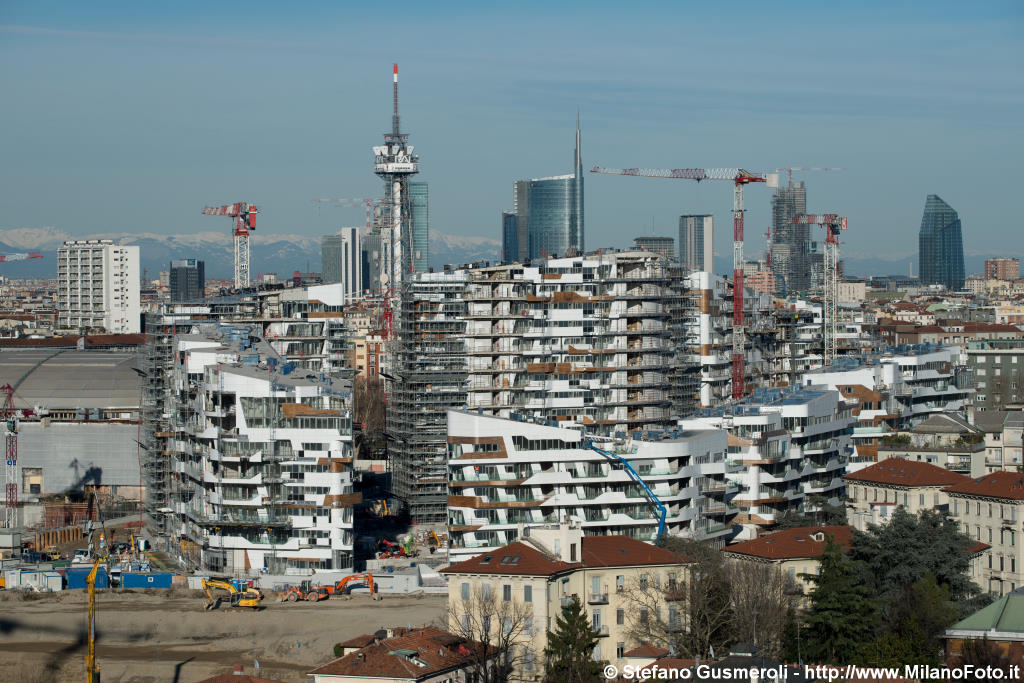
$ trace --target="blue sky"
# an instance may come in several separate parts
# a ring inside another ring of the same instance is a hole
[[[846,214],[851,221],[844,251],[892,258],[915,252],[925,196],[936,192],[962,215],[967,252],[1020,253],[1019,171],[1024,123],[1024,3],[705,3],[387,3],[266,3],[8,2],[0,4],[0,80],[3,84],[0,229],[51,226],[76,234],[136,231],[167,233],[228,229],[216,219],[199,215],[202,206],[245,200],[262,207],[260,230],[315,235],[362,222],[359,209],[316,211],[312,198],[377,196],[370,149],[390,126],[391,62],[400,63],[403,127],[421,155],[421,178],[431,184],[432,227],[448,233],[499,237],[500,210],[510,208],[513,180],[570,171],[575,111],[582,110],[585,166],[654,167],[738,166],[759,171],[785,166],[839,166],[848,171],[797,175],[807,182],[810,210]],[[731,188],[725,184],[587,175],[587,247],[620,246],[642,233],[674,234],[679,213],[712,212],[724,229],[730,222]],[[768,221],[769,191],[755,186],[747,191],[748,254],[761,249]],[[730,237],[720,229],[715,250],[727,254]]]

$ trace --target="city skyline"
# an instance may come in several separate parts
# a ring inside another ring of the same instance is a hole
[[[588,163],[618,166],[740,166],[756,170],[812,164],[846,167],[841,173],[797,173],[813,193],[809,211],[836,211],[851,218],[843,254],[884,256],[905,262],[915,260],[921,198],[937,193],[959,209],[973,252],[1008,253],[999,231],[1020,145],[1021,77],[1011,66],[1020,46],[1021,9],[1010,2],[969,9],[943,3],[923,20],[916,4],[890,10],[887,26],[872,25],[869,13],[799,5],[783,9],[750,7],[732,17],[709,8],[638,8],[612,21],[613,7],[597,5],[580,17],[560,62],[549,36],[574,10],[537,9],[550,20],[514,47],[485,39],[480,32],[496,20],[517,27],[522,20],[502,8],[476,8],[472,14],[410,6],[402,10],[416,28],[400,46],[373,39],[369,11],[315,4],[298,17],[258,4],[241,19],[226,9],[177,14],[171,9],[121,12],[126,5],[113,2],[87,14],[70,4],[9,7],[0,17],[12,104],[0,116],[7,129],[21,131],[9,146],[0,229],[55,227],[76,236],[106,232],[188,233],[211,230],[198,214],[204,204],[250,200],[262,208],[260,231],[318,236],[360,222],[360,209],[316,213],[312,197],[379,195],[367,148],[389,127],[391,62],[403,65],[403,125],[427,160],[420,177],[431,184],[431,226],[450,234],[501,239],[500,220],[510,181],[562,168],[570,147],[565,135],[579,106],[588,128]],[[639,235],[671,233],[680,214],[709,213],[728,222],[732,196],[723,187],[594,176],[588,204],[587,247],[626,246]],[[771,195],[758,188],[748,194],[748,256],[763,252]],[[502,152],[474,157],[470,174],[462,140],[481,137],[487,130]],[[808,46],[807,35],[825,32],[837,48],[819,56]],[[730,47],[770,56],[763,65],[725,55]],[[714,251],[728,254],[728,235],[720,230]],[[742,45],[729,42],[736,26],[746,29]],[[687,40],[668,39],[677,23]],[[231,23],[232,37],[216,28]],[[703,49],[710,58],[688,59]]]

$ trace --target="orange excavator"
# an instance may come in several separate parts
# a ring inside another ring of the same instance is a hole
[[[358,584],[364,584],[370,590],[371,596],[376,592],[373,575],[369,573],[363,574],[355,574],[344,577],[332,586],[324,586],[329,594],[334,595],[346,595],[350,593],[352,589],[358,586]]]
[[[305,601],[317,602],[329,598],[329,591],[327,587],[323,586],[312,586],[310,580],[303,580],[299,586],[289,586],[283,591],[279,593],[280,600],[292,602]]]

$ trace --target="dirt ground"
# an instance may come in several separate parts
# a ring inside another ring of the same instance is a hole
[[[115,591],[97,593],[97,657],[103,683],[189,683],[230,671],[234,664],[244,664],[246,673],[254,674],[254,659],[259,661],[261,676],[284,681],[309,681],[304,673],[332,659],[334,644],[358,635],[393,626],[439,624],[444,622],[446,596],[388,596],[373,602],[367,594],[315,603],[282,603],[270,595],[258,610],[204,609],[206,600],[201,591]],[[0,683],[50,683],[84,680],[87,616],[85,591],[78,590],[52,594],[28,594],[18,591],[0,592]]]

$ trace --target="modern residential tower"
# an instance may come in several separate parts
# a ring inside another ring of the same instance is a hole
[[[957,212],[936,195],[928,195],[919,234],[919,253],[920,279],[922,284],[940,284],[951,290],[962,290],[964,285],[964,263],[961,224]]]
[[[684,269],[691,271],[703,271],[714,272],[713,259],[714,227],[713,215],[704,215],[682,215],[679,219],[679,254],[680,262]]]
[[[362,241],[359,228],[349,227],[340,229],[339,234],[323,236],[321,240],[322,254],[322,277],[324,283],[342,283],[345,299],[359,295],[364,286]]]
[[[58,249],[58,325],[63,328],[73,328],[83,332],[102,329],[110,333],[138,333],[140,329],[140,292],[139,247],[115,244],[112,240],[69,240]]]

